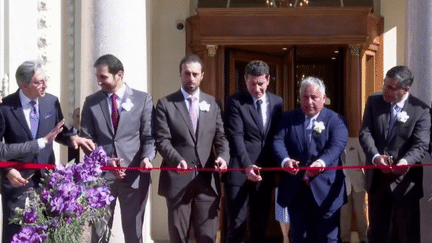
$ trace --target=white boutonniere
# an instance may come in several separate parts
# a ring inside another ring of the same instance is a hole
[[[204,111],[206,112],[210,111],[210,104],[209,104],[205,101],[203,101],[199,103],[199,109],[200,111]]]
[[[325,130],[325,126],[323,121],[314,121],[313,128],[313,130],[317,133],[323,133],[321,132]]]
[[[131,101],[130,98],[127,98],[125,102],[123,102],[121,106],[123,106],[121,107],[127,111],[130,111],[131,109],[134,105]]]
[[[402,123],[405,123],[409,118],[409,117],[406,112],[407,111],[403,111],[397,114],[397,120]]]

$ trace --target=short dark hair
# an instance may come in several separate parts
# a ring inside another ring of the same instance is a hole
[[[201,73],[203,72],[204,64],[204,63],[199,56],[192,54],[188,55],[187,55],[182,58],[179,65],[179,70],[181,73],[183,64],[193,63],[196,62],[200,64],[201,66]]]
[[[255,60],[248,63],[245,68],[245,79],[246,79],[248,75],[259,76],[265,75],[268,76],[269,74],[269,67],[267,63],[263,61],[259,60]]]
[[[396,66],[392,68],[386,73],[386,77],[390,78],[395,79],[397,80],[400,88],[402,88],[411,87],[413,83],[414,77],[410,70],[405,66]]]
[[[31,81],[36,71],[42,67],[40,63],[36,61],[25,61],[18,67],[15,75],[18,86],[19,86],[24,83],[25,83],[29,84]]]
[[[94,64],[94,67],[97,67],[103,65],[107,65],[109,73],[116,75],[120,70],[124,72],[124,68],[122,63],[118,58],[111,54],[106,54],[98,58]]]

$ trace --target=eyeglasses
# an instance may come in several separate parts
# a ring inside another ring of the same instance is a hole
[[[47,80],[45,79],[35,82],[31,82],[29,83],[33,84],[38,87],[42,85],[43,84],[47,84]]]

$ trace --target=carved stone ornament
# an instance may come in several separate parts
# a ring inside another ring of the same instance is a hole
[[[217,53],[218,46],[216,45],[207,45],[206,48],[207,48],[207,52],[209,57],[214,57]]]

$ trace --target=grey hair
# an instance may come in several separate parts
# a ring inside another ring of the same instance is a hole
[[[310,76],[311,77],[307,77],[301,81],[300,86],[300,96],[302,93],[303,89],[311,85],[317,85],[319,88],[323,96],[324,94],[325,96],[325,88],[326,90],[324,83],[321,79],[316,77]]]
[[[23,63],[17,68],[16,75],[15,75],[18,86],[25,83],[29,84],[35,73],[40,67],[41,69],[41,65],[39,62],[35,61],[26,61]]]

